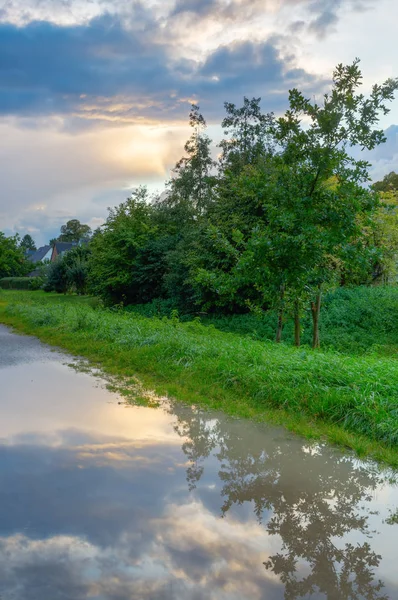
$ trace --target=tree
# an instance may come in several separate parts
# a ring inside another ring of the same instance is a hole
[[[351,157],[350,148],[358,145],[363,149],[371,150],[386,140],[383,131],[376,128],[381,114],[388,114],[387,102],[391,101],[398,86],[398,79],[390,79],[381,85],[374,85],[368,98],[358,91],[363,81],[357,58],[351,66],[338,65],[333,74],[333,84],[331,92],[325,95],[321,104],[308,100],[296,89],[290,91],[289,98],[290,107],[284,116],[277,120],[275,131],[276,142],[282,147],[281,156],[298,188],[294,212],[302,215],[315,237],[316,258],[304,252],[302,256],[303,264],[308,274],[307,285],[313,290],[314,298],[311,303],[314,330],[313,341],[314,348],[319,346],[319,320],[322,286],[334,276],[335,265],[344,257],[345,247],[363,234],[358,224],[358,216],[371,215],[377,205],[377,197],[360,186],[369,181],[368,163]],[[330,185],[331,177],[336,183]]]
[[[211,141],[209,137],[205,134],[206,122],[199,110],[199,106],[193,104],[189,116],[189,123],[194,132],[186,143],[184,148],[189,156],[181,158],[173,170],[174,176],[168,184],[172,203],[183,203],[187,204],[193,214],[203,214],[211,199],[215,180],[211,173],[214,163],[210,152]]]
[[[47,271],[47,277],[46,281],[44,285],[44,290],[48,292],[51,291],[55,291],[58,293],[62,293],[66,294],[68,290],[69,286],[68,275],[68,270],[62,255],[49,265]]]
[[[57,241],[64,242],[78,242],[82,240],[90,237],[91,233],[91,228],[87,225],[79,223],[81,222],[77,219],[73,219],[68,221],[65,225],[61,226],[61,235],[59,236]]]
[[[89,261],[91,254],[90,248],[87,245],[77,246],[71,249],[61,257],[66,269],[66,276],[68,285],[68,289],[74,289],[79,294],[85,294],[88,282],[89,266]]]
[[[368,163],[351,158],[350,148],[359,145],[363,148],[372,149],[385,140],[383,131],[376,129],[380,114],[388,112],[387,104],[398,87],[398,80],[389,79],[383,84],[374,86],[368,99],[358,91],[362,81],[362,75],[357,60],[350,66],[339,65],[334,72],[332,91],[325,95],[321,104],[308,100],[296,89],[290,91],[289,98],[290,109],[276,121],[267,116],[254,159],[234,170],[227,164],[223,181],[228,180],[227,192],[220,193],[223,219],[217,219],[217,225],[226,239],[237,251],[228,279],[223,272],[219,273],[207,269],[207,273],[201,273],[202,279],[217,289],[228,287],[237,289],[237,282],[250,281],[259,292],[256,304],[260,309],[269,304],[278,308],[279,313],[276,340],[280,341],[286,307],[294,310],[296,322],[296,343],[299,344],[300,312],[305,302],[309,301],[313,320],[313,347],[319,347],[319,323],[322,289],[339,281],[339,271],[346,262],[356,259],[356,253],[363,250],[366,227],[370,225],[378,203],[377,194],[363,186],[369,181]],[[254,138],[247,134],[248,126],[243,117],[238,133],[223,145],[227,148],[239,148],[239,156],[247,157]],[[265,135],[274,139],[274,152],[260,141]]]
[[[34,251],[36,250],[36,246],[34,241],[30,234],[26,234],[22,239],[20,243],[20,247],[24,250],[25,254],[28,250]]]
[[[260,105],[261,98],[255,98],[249,99],[244,97],[243,107],[237,108],[235,104],[226,102],[224,106],[227,114],[222,123],[223,131],[228,137],[220,143],[222,154],[220,159],[223,171],[229,171],[235,174],[239,173],[245,166],[256,163],[259,158],[273,152],[272,125],[274,121],[273,113],[266,114],[262,113]]]
[[[393,171],[384,177],[382,181],[375,182],[372,186],[373,189],[378,192],[398,192],[398,174]]]
[[[90,261],[90,284],[92,291],[103,297],[108,303],[131,303],[138,300],[140,285],[134,276],[140,251],[156,233],[156,228],[151,219],[153,208],[148,202],[148,193],[146,188],[140,187],[132,193],[131,197],[119,206],[113,209],[109,209],[109,214],[101,232],[96,234],[90,244],[92,255]]]
[[[20,246],[20,240],[18,235],[10,237],[6,237],[4,233],[0,231],[0,278],[26,275],[32,267],[31,263],[26,261],[24,251]]]

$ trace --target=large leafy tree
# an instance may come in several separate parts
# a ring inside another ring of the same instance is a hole
[[[386,115],[389,111],[387,103],[392,100],[398,87],[398,79],[390,79],[380,85],[374,85],[368,98],[359,91],[363,80],[358,58],[350,66],[338,65],[333,74],[333,85],[330,93],[325,94],[322,103],[313,102],[296,89],[289,93],[289,109],[284,116],[277,120],[275,131],[276,140],[282,148],[281,156],[297,186],[298,192],[294,209],[296,215],[301,213],[310,229],[313,242],[317,249],[317,256],[315,260],[304,251],[302,255],[303,264],[308,274],[307,284],[317,291],[311,306],[314,325],[313,346],[319,346],[319,317],[322,285],[328,282],[333,274],[333,265],[344,257],[346,246],[357,241],[361,234],[357,217],[372,213],[377,203],[375,196],[363,189],[362,185],[369,182],[368,163],[362,160],[354,160],[349,149],[355,146],[370,150],[385,141],[384,133],[377,126],[381,115]],[[332,177],[336,180],[334,185],[329,185]],[[310,239],[305,235],[304,243]]]
[[[388,113],[387,103],[392,99],[398,86],[398,80],[388,80],[383,84],[374,86],[368,98],[360,92],[362,77],[358,59],[350,66],[339,65],[334,72],[332,89],[319,104],[304,97],[296,88],[289,93],[290,108],[285,115],[274,121],[268,116],[265,133],[273,137],[275,144],[274,152],[265,145],[254,161],[231,175],[231,167],[226,169],[231,194],[220,194],[225,206],[221,214],[228,215],[228,206],[233,217],[217,225],[237,251],[235,260],[229,277],[208,269],[199,273],[202,282],[216,289],[238,289],[237,282],[250,281],[259,292],[257,304],[261,307],[270,302],[279,309],[277,341],[281,339],[284,309],[288,301],[294,308],[296,316],[296,343],[299,343],[299,314],[304,301],[309,299],[313,318],[313,346],[319,347],[319,321],[322,289],[338,279],[338,271],[345,262],[356,262],[358,253],[363,253],[365,245],[362,241],[367,226],[377,207],[378,199],[376,194],[364,186],[369,180],[367,162],[352,158],[350,149],[354,146],[371,149],[385,140],[383,132],[376,128],[380,115]],[[236,213],[235,207],[239,207],[239,220],[233,220]]]
[[[60,229],[61,233],[57,241],[64,242],[78,242],[85,239],[89,238],[91,234],[91,229],[88,225],[80,223],[79,219],[73,219],[68,221],[65,225],[62,225]]]

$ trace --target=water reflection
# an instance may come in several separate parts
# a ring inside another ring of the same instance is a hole
[[[397,501],[396,488],[385,483],[383,474],[370,465],[356,462],[326,448],[314,449],[280,431],[171,403],[159,409],[119,406],[115,397],[94,385],[90,376],[74,373],[40,345],[29,344],[29,362],[20,357],[2,369],[0,363],[0,599],[5,600],[159,600],[243,600],[294,600],[302,598],[337,600],[393,600],[398,597],[397,553],[394,543],[395,527],[382,522]]]
[[[251,504],[259,522],[265,521],[264,527],[271,536],[279,536],[282,542],[280,551],[270,556],[264,563],[266,569],[278,576],[285,587],[284,597],[288,600],[322,594],[330,600],[365,598],[371,600],[384,600],[388,598],[383,583],[374,575],[383,556],[373,551],[370,542],[372,534],[369,524],[369,512],[358,507],[372,501],[372,493],[380,486],[382,478],[375,467],[353,462],[349,458],[298,443],[297,439],[287,439],[285,435],[273,436],[255,435],[255,427],[246,423],[213,419],[210,426],[207,416],[199,413],[187,419],[175,403],[173,413],[178,415],[177,433],[188,440],[181,446],[189,462],[186,475],[188,485],[191,489],[196,486],[203,474],[205,459],[214,451],[220,465],[218,476],[223,485],[219,493],[223,500],[221,511],[224,516],[234,505]],[[348,533],[350,541],[341,542]]]

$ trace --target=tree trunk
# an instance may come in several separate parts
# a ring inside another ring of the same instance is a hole
[[[294,333],[295,345],[296,347],[300,347],[301,343],[301,336],[300,317],[300,313],[299,302],[297,299],[295,303],[294,322]]]
[[[278,321],[276,337],[276,343],[280,343],[282,339],[283,323],[283,317],[284,311],[282,307],[279,311],[278,316]]]
[[[319,348],[320,346],[319,325],[319,321],[321,305],[321,289],[319,285],[319,289],[316,301],[311,303],[311,309],[313,321],[313,348]]]
[[[284,309],[284,305],[285,285],[281,286],[280,301],[280,308],[278,314],[278,322],[276,336],[276,343],[280,343],[282,339],[283,323]]]

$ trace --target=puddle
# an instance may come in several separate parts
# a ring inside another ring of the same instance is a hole
[[[34,339],[15,335],[0,325],[0,600],[219,600],[290,600],[309,598],[316,600],[396,600],[398,596],[398,524],[393,523],[398,504],[398,487],[376,465],[355,460],[327,447],[315,447],[281,430],[166,401],[158,407],[126,406],[118,395],[106,389],[106,382],[70,367],[71,358],[53,351]]]

